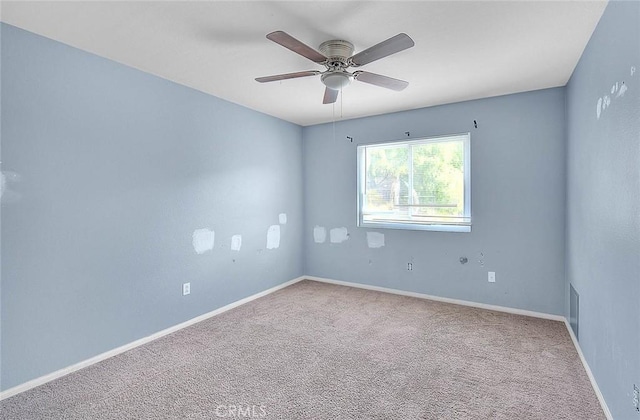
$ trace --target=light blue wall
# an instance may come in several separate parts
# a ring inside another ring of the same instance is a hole
[[[140,338],[302,275],[302,203],[301,128],[4,24],[2,28],[2,170],[9,182],[2,198],[2,325],[2,389],[6,389]],[[192,232],[200,227],[215,230],[215,250],[197,255],[192,245]],[[278,213],[287,213],[289,223],[281,226],[281,243],[279,249],[265,250],[268,226],[278,224]],[[230,251],[230,241],[233,234],[242,234],[242,249],[238,252]],[[191,282],[191,295],[182,297],[181,283]]]
[[[563,314],[565,298],[564,277],[565,122],[563,88],[558,88],[339,122],[328,124],[304,128],[305,218],[306,274],[323,277],[554,314]],[[414,137],[471,132],[472,233],[452,233],[379,229],[385,236],[385,247],[376,249],[367,248],[366,232],[374,230],[356,227],[356,148],[358,144],[406,138],[406,130]],[[314,242],[313,230],[316,225],[328,228],[347,227],[351,239],[339,244]],[[497,283],[487,283],[487,271],[496,271]],[[470,260],[462,266],[458,259],[464,255]],[[407,271],[407,262],[413,262],[413,271]],[[479,264],[481,252],[484,265]]]
[[[579,342],[615,419],[640,419],[632,405],[632,383],[640,385],[640,1],[615,1],[608,5],[567,87],[568,166],[567,171],[567,248],[566,252],[567,280],[573,284],[580,296]],[[606,101],[608,96],[611,104],[597,114],[598,100]],[[622,82],[627,90],[620,96]]]

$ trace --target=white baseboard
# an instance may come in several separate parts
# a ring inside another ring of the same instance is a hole
[[[565,317],[564,322],[574,345],[576,349],[580,359],[589,379],[596,395],[607,419],[609,420],[613,420],[613,417],[599,388],[591,370],[584,356],[578,341],[570,325],[569,321]]]
[[[311,276],[305,276],[306,279],[321,282],[358,288],[418,298],[478,308],[514,314],[564,322],[565,316],[544,313],[514,308],[500,306],[456,299],[436,296],[413,292],[406,291],[378,286],[343,281],[324,278]]]
[[[140,346],[167,335],[237,307],[291,285],[307,278],[302,276],[240,300],[236,301],[212,311],[196,317],[184,322],[160,331],[148,336],[108,351],[72,365],[0,392],[0,401],[64,376],[132,349]]]

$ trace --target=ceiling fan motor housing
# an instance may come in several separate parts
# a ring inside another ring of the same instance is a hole
[[[319,47],[320,52],[329,58],[326,64],[329,69],[342,69],[348,66],[348,59],[353,55],[354,47],[350,42],[343,40],[330,40],[322,43]]]

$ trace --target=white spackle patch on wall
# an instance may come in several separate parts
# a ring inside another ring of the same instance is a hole
[[[614,100],[624,96],[628,89],[628,87],[623,80],[620,82],[615,82],[612,86],[610,90],[611,96],[605,95],[602,97],[598,98],[596,106],[596,113],[597,119],[600,119],[604,111],[612,105],[612,97]],[[635,66],[632,66],[630,70],[630,76],[633,77],[636,72]]]
[[[285,213],[280,213],[279,216],[279,224],[283,225],[287,223],[287,214]]]
[[[231,239],[231,250],[234,251],[240,251],[242,243],[242,239],[241,235],[233,235]]]
[[[315,226],[313,231],[314,241],[316,243],[324,243],[326,240],[326,231],[325,227],[319,226]]]
[[[330,242],[333,243],[340,243],[345,241],[348,240],[349,236],[348,232],[346,227],[342,227],[340,228],[334,228],[330,230]]]
[[[5,190],[6,184],[6,178],[4,174],[0,172],[0,198],[1,198]]]
[[[385,246],[385,237],[383,233],[375,232],[367,232],[367,243],[369,248],[380,248]]]
[[[9,171],[2,171],[0,174],[0,197],[3,203],[11,203],[19,201],[22,197],[21,193],[12,190],[12,185],[18,184],[21,180],[21,176],[15,172]]]
[[[273,225],[269,227],[267,234],[267,243],[266,248],[269,249],[275,249],[279,248],[280,242],[280,226],[278,225]]]
[[[194,231],[192,237],[192,241],[194,249],[197,254],[202,254],[213,249],[214,245],[215,237],[215,231],[204,228],[202,229],[198,229]]]

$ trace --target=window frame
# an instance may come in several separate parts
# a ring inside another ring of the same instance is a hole
[[[357,150],[357,226],[365,228],[398,229],[403,230],[426,231],[455,232],[471,232],[472,223],[471,210],[471,144],[469,132],[416,138],[359,144]],[[463,161],[464,175],[464,216],[468,217],[469,223],[444,224],[440,223],[422,223],[378,222],[364,221],[363,211],[366,176],[365,155],[367,148],[372,147],[397,146],[448,142],[446,141],[462,141],[464,157]]]

